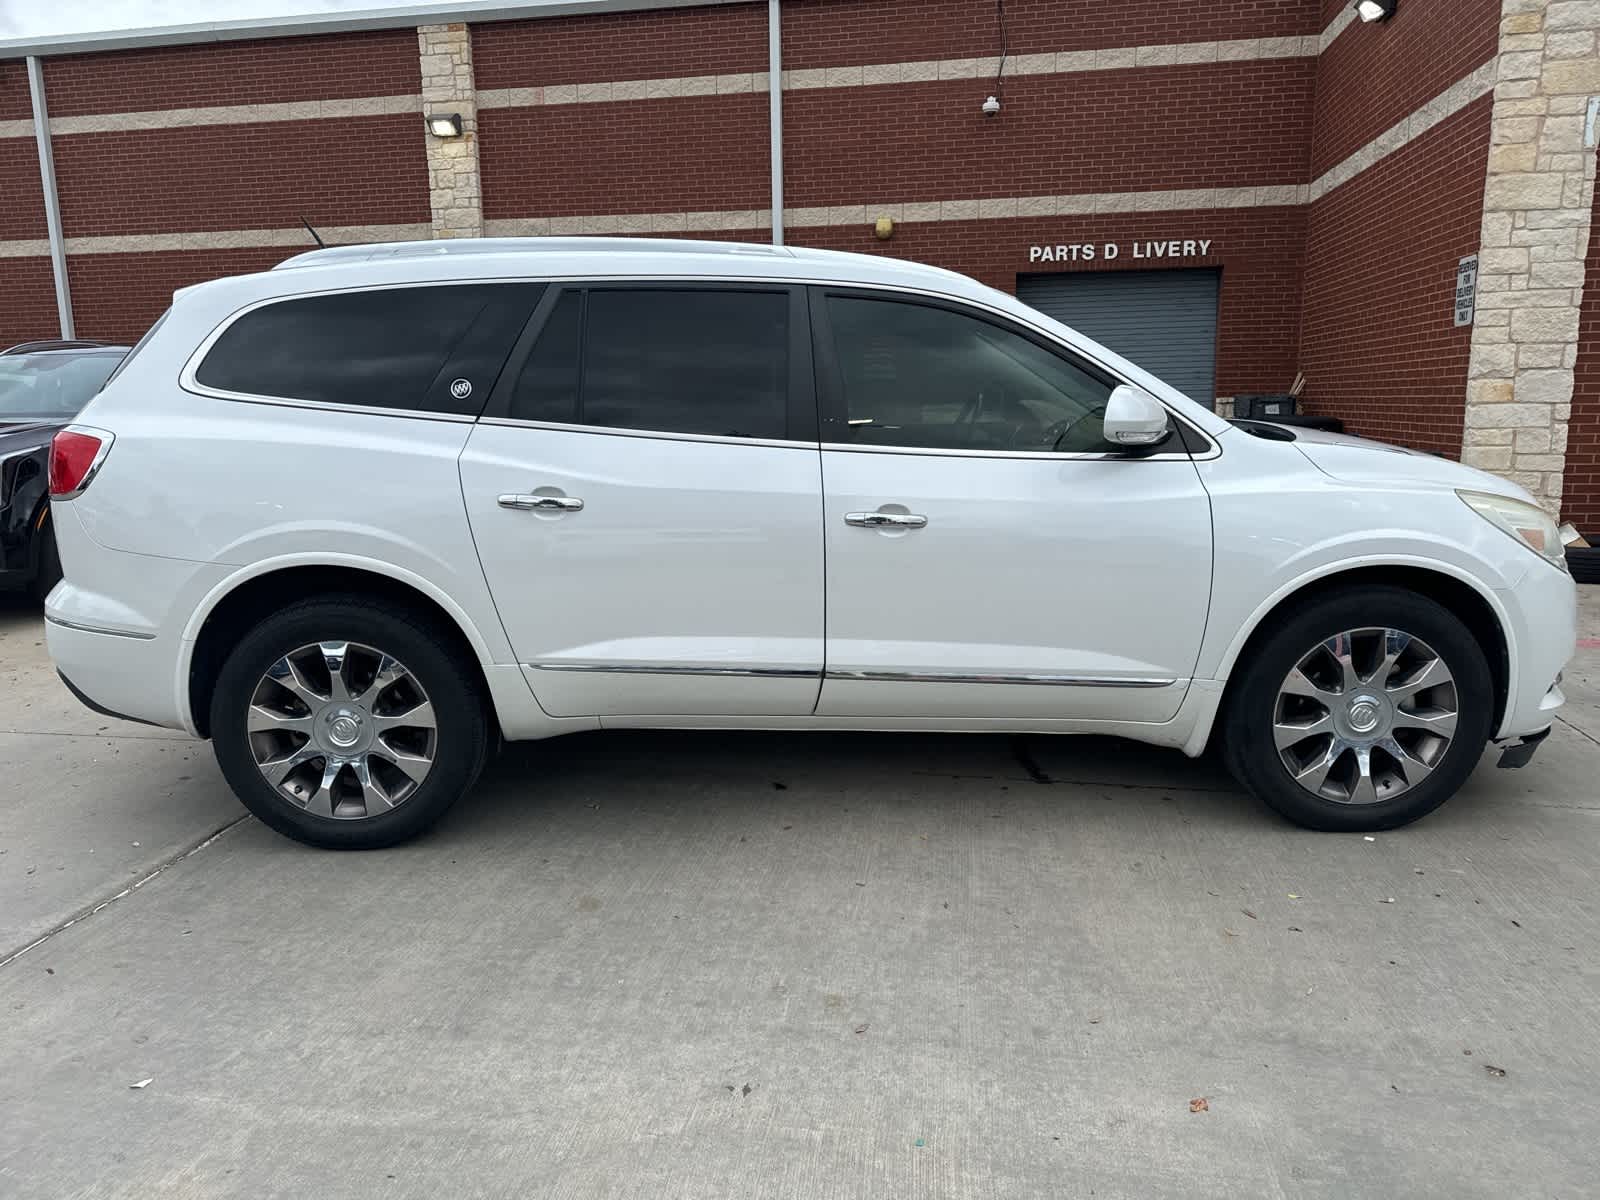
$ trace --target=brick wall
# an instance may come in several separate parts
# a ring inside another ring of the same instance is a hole
[[[1185,265],[1222,267],[1216,388],[1220,395],[1286,391],[1296,370],[1305,209],[1283,208],[1109,215],[1090,217],[903,223],[889,242],[878,241],[869,228],[794,228],[787,239],[793,244],[909,258],[963,272],[1001,290],[1015,292],[1017,274],[1052,270],[1050,265],[1028,263],[1028,247],[1037,244],[1206,238],[1213,240],[1212,258],[1188,260]],[[1109,265],[1110,269],[1136,269],[1147,264],[1124,257]],[[1099,262],[1061,269],[1106,270],[1109,264]]]
[[[1586,283],[1579,333],[1579,353],[1575,371],[1575,386],[1569,428],[1562,517],[1573,523],[1594,542],[1600,545],[1600,199],[1596,203],[1587,262]]]
[[[250,248],[246,249],[73,255],[70,259],[71,287],[79,336],[128,343],[136,340],[170,304],[174,290],[213,278],[264,270],[300,252],[303,248]]]
[[[413,113],[56,134],[54,154],[66,238],[297,227],[303,215],[317,226],[400,224],[427,226],[431,212],[420,99]],[[406,95],[420,91],[417,34],[409,29],[153,48],[46,59],[45,78],[52,118],[162,110]],[[293,251],[268,249],[160,253],[70,253],[68,267],[77,327],[84,336],[135,339],[169,303],[172,290],[209,277],[270,266]],[[0,212],[5,212],[5,239],[46,236],[32,139],[0,138]],[[42,308],[31,292],[10,287],[15,259],[0,258],[0,330],[56,331],[53,291]],[[0,63],[0,118],[28,115],[6,111],[27,102],[26,78],[17,63]],[[27,259],[26,279],[38,278],[38,269]]]
[[[643,102],[592,103],[481,110],[479,149],[486,219],[551,215],[763,208],[769,201],[768,102],[764,94],[683,97]]]
[[[1387,23],[1371,26],[1356,24],[1346,29],[1318,59],[1312,176],[1320,175],[1494,57],[1498,49],[1501,0],[1406,0]]]
[[[1343,417],[1351,432],[1460,457],[1471,329],[1453,327],[1452,301],[1458,258],[1478,251],[1492,98],[1486,96],[1311,205],[1308,222],[1300,363],[1308,378],[1308,409]]]
[[[31,100],[25,62],[21,60],[0,61],[0,120],[27,119],[31,117]]]
[[[421,120],[407,114],[326,120],[77,134],[55,138],[54,153],[63,222],[68,237],[180,231],[294,227],[303,215],[317,225],[427,222],[430,218]]]
[[[760,71],[767,68],[767,5],[752,3],[642,12],[489,23],[473,27],[473,56],[478,88],[485,89]]]
[[[4,235],[7,240],[44,238],[48,235],[35,139],[31,137],[0,138],[0,214],[4,214]],[[4,305],[4,288],[0,286],[0,306]]]
[[[1226,4],[1205,0],[1008,0],[1005,9],[1011,54],[1313,34],[1320,30],[1316,0],[1238,0]],[[993,0],[883,0],[868,5],[857,0],[785,0],[783,7],[784,64],[792,69],[945,58],[982,57],[1000,54],[999,29]]]
[[[60,333],[51,264],[47,257],[0,258],[0,274],[5,284],[0,290],[0,348],[29,340],[58,337]]]
[[[420,80],[415,30],[396,30],[162,47],[45,59],[45,84],[51,116],[281,102],[314,98],[341,98],[416,93]]]
[[[796,205],[1259,185],[1303,182],[1306,174],[1315,65],[1308,59],[1277,60],[1020,77],[1007,82],[1003,115],[985,119],[979,108],[989,85],[982,81],[958,80],[866,88],[803,90],[785,96],[785,156],[787,200]]]

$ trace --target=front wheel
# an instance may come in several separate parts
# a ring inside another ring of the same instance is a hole
[[[211,731],[217,760],[232,789],[258,818],[281,833],[314,846],[347,849],[377,848],[409,839],[433,825],[474,782],[485,760],[490,725],[475,672],[441,631],[409,612],[358,596],[306,600],[271,615],[240,641],[221,668],[211,705]]]
[[[1335,831],[1375,831],[1403,826],[1431,812],[1459,789],[1476,766],[1490,737],[1494,702],[1493,680],[1482,648],[1458,618],[1426,597],[1394,587],[1371,587],[1332,592],[1271,630],[1241,667],[1223,719],[1223,753],[1232,773],[1256,796],[1289,820],[1308,828]]]

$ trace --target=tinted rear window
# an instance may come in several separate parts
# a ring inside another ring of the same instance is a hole
[[[538,285],[495,284],[384,289],[299,298],[266,305],[239,318],[216,341],[195,374],[198,382],[208,387],[251,395],[335,404],[473,415],[480,411],[509,350],[543,288]]]

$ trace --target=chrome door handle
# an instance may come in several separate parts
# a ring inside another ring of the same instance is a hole
[[[550,496],[530,494],[503,494],[498,497],[498,505],[503,508],[526,511],[563,512],[576,512],[584,509],[584,501],[578,498],[562,496]]]
[[[854,527],[871,528],[897,527],[902,528],[924,528],[928,522],[926,516],[915,514],[903,514],[880,512],[858,512],[846,514],[844,518],[846,524]]]

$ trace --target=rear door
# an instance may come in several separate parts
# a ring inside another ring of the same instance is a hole
[[[536,313],[461,459],[462,487],[477,546],[504,627],[541,706],[552,715],[797,715],[814,710],[823,666],[823,580],[820,470],[807,312],[802,289],[754,284],[599,283],[554,285]]]

